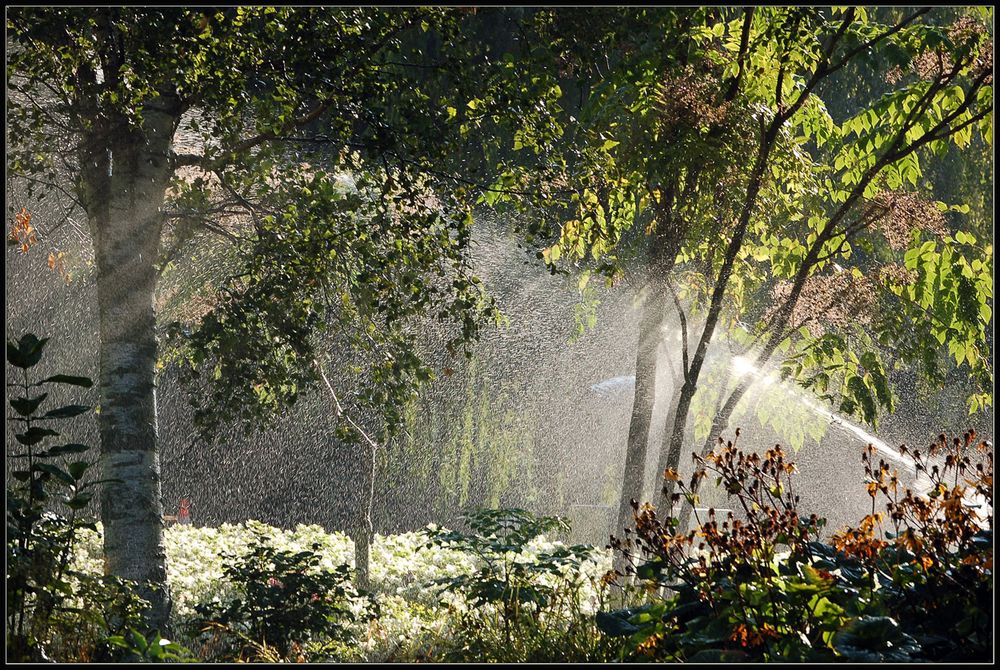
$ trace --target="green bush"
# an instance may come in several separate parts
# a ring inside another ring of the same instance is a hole
[[[680,484],[674,502],[685,496],[695,504],[694,490],[702,478],[714,474],[743,512],[742,519],[731,513],[721,520],[712,509],[688,534],[677,533],[678,519],[659,520],[651,507],[636,505],[634,538],[613,541],[632,574],[652,592],[664,593],[640,606],[597,615],[601,629],[626,641],[622,656],[679,661],[805,661],[896,662],[990,659],[992,649],[992,445],[984,441],[973,447],[975,436],[971,431],[950,450],[943,435],[926,456],[914,452],[917,467],[931,478],[931,490],[925,498],[905,489],[886,463],[873,464],[874,448],[869,446],[864,456],[873,508],[858,527],[835,534],[831,545],[819,542],[820,518],[799,514],[792,481],[795,468],[778,445],[763,456],[743,453],[732,443],[701,460],[688,486],[671,470],[664,474]],[[884,497],[886,513],[876,512],[876,498]]]
[[[378,616],[374,601],[368,600],[357,614],[351,607],[351,602],[364,602],[351,584],[349,566],[341,565],[332,571],[317,569],[322,557],[317,553],[320,544],[314,544],[312,551],[293,552],[274,548],[259,534],[243,556],[229,556],[224,574],[242,596],[228,603],[209,603],[196,606],[201,619],[196,623],[207,654],[217,660],[322,660],[342,656],[355,639],[350,624]]]
[[[189,650],[178,643],[162,638],[157,631],[147,637],[134,628],[130,628],[127,635],[115,635],[108,638],[107,642],[117,648],[124,651],[125,657],[130,663],[141,662],[157,663],[172,662],[198,662],[197,658],[193,656]]]
[[[597,629],[587,603],[588,593],[599,599],[596,606],[603,605],[604,585],[586,579],[581,568],[583,562],[596,559],[596,549],[586,545],[576,545],[531,555],[529,543],[544,533],[569,530],[568,523],[557,517],[537,517],[521,509],[479,510],[468,517],[471,533],[439,529],[428,531],[429,545],[461,550],[476,557],[480,567],[471,574],[435,580],[442,590],[460,594],[467,608],[456,613],[456,622],[445,639],[436,641],[428,660],[464,661],[527,662],[570,660],[600,660],[612,656],[609,642]]]

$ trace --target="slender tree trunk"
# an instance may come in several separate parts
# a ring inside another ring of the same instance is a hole
[[[667,188],[659,209],[660,217],[652,240],[645,287],[647,294],[640,323],[635,370],[635,387],[618,515],[614,533],[620,533],[625,527],[631,527],[633,519],[631,500],[641,497],[645,476],[648,444],[656,393],[657,359],[660,344],[663,338],[662,328],[668,311],[666,281],[675,264],[681,241],[681,235],[674,224],[675,220],[671,215],[674,194],[672,188]]]
[[[651,282],[646,286],[649,293],[643,306],[635,366],[635,391],[628,437],[622,489],[615,533],[620,533],[624,527],[631,527],[633,519],[631,501],[640,497],[645,472],[648,444],[656,392],[657,354],[662,337],[661,327],[667,304],[661,282]]]
[[[666,368],[671,376],[671,395],[667,406],[668,414],[664,426],[672,425],[674,417],[674,410],[676,406],[681,386],[680,377],[673,367],[677,358],[678,368],[683,365],[679,355],[672,357],[669,353],[659,359],[659,365]],[[643,501],[654,501],[662,484],[662,478],[663,448],[657,451],[657,460],[652,473],[647,472],[643,490]]]
[[[671,410],[670,417],[674,420],[666,426],[665,435],[667,446],[661,452],[661,473],[668,468],[678,469],[691,402],[697,390],[696,378],[690,377],[680,388],[675,407]],[[669,510],[672,504],[672,496],[674,492],[674,482],[669,480],[664,482],[661,494],[659,507],[663,510]]]
[[[689,370],[685,372],[686,382],[678,405],[666,458],[667,467],[676,468],[679,463],[687,417],[708,346],[713,336],[722,307],[722,302],[735,260],[741,246],[764,179],[769,158],[781,128],[806,101],[815,85],[831,72],[823,64],[815,71],[806,88],[790,106],[780,111],[763,134],[749,179],[741,214],[716,281],[706,322]],[[748,43],[749,30],[753,19],[753,11],[747,10],[745,14],[740,51],[740,70],[727,96],[732,101],[738,91],[742,74],[742,62]],[[806,263],[814,262],[819,249],[829,236],[829,224],[821,233],[807,255]],[[676,484],[669,480],[664,486],[660,502],[661,507],[669,508]],[[863,190],[856,189],[834,217],[841,216]],[[842,34],[841,31],[827,47],[826,64]],[[801,271],[792,292],[792,300],[796,300],[802,284]],[[773,341],[762,356],[770,356],[778,342]],[[778,328],[779,332],[785,326],[783,320]]]
[[[355,584],[358,589],[371,591],[370,566],[370,559],[371,547],[374,537],[374,529],[372,515],[374,499],[374,494],[376,459],[376,450],[374,445],[360,445],[362,455],[361,477],[359,484],[362,496],[358,510],[358,517],[354,534],[355,550],[355,563],[356,573]]]
[[[91,145],[82,186],[94,240],[96,261],[100,343],[99,348],[100,411],[98,418],[101,441],[99,468],[104,480],[99,498],[107,573],[138,582],[138,593],[151,604],[144,616],[149,627],[163,630],[168,622],[170,600],[166,577],[156,413],[155,372],[157,349],[154,299],[161,228],[161,208],[170,173],[167,153],[175,126],[175,116],[150,110],[146,112],[144,133],[129,132],[125,123],[98,131]]]
[[[671,430],[676,420],[677,410],[683,390],[683,384],[677,384],[674,388],[671,398],[667,417],[665,423],[665,430],[661,447],[659,451],[657,463],[657,469],[654,475],[653,485],[648,500],[657,500],[661,492],[663,484],[663,473],[669,465],[667,456],[670,440],[668,431]]]
[[[710,452],[721,434],[726,429],[729,420],[736,405],[749,388],[751,382],[746,381],[739,384],[730,395],[723,406],[716,412],[710,432],[703,443],[699,454],[700,458],[705,458]],[[693,505],[684,505],[679,516],[679,524],[676,531],[683,533],[688,529],[693,509]],[[697,481],[691,492],[697,493],[698,489]]]
[[[355,587],[359,590],[370,591],[371,587],[370,572],[370,555],[372,540],[372,530],[367,528],[360,528],[355,530],[353,539],[355,546],[354,556],[355,566]]]
[[[370,591],[370,550],[374,537],[374,529],[372,516],[375,492],[375,481],[378,445],[361,426],[345,413],[342,405],[319,360],[314,358],[313,364],[327,388],[332,401],[335,420],[344,419],[363,440],[364,444],[358,444],[361,448],[360,469],[358,488],[360,495],[353,521],[348,529],[348,533],[355,544],[355,586],[362,590]]]
[[[755,362],[756,369],[761,369],[770,359],[777,347],[784,338],[783,332],[797,303],[805,282],[816,263],[816,259],[825,240],[821,237],[811,247],[803,264],[795,278],[790,296],[779,311],[778,326],[771,332],[763,349],[759,354]],[[737,385],[720,408],[716,411],[710,432],[703,445],[699,455],[703,458],[708,455],[716,439],[728,425],[729,420],[736,406],[755,381],[752,377],[744,377]],[[679,521],[678,532],[683,532],[690,522],[691,506],[689,505],[683,508]]]
[[[656,354],[668,302],[665,293],[666,281],[675,264],[682,240],[685,224],[673,211],[676,184],[667,184],[661,200],[655,205],[659,219],[652,245],[648,287],[652,290],[644,310],[640,333],[636,364],[636,385],[628,441],[624,478],[616,531],[631,525],[632,519],[631,501],[636,494],[641,495],[650,427],[655,396]],[[697,373],[693,376],[694,382],[688,382],[688,369],[682,369],[686,382],[675,394],[676,403],[671,403],[670,421],[666,426],[672,445],[676,442],[679,446],[691,398],[696,390]],[[733,100],[738,93],[753,14],[752,9],[746,11],[741,39],[739,62],[739,72],[726,96],[726,100]],[[697,169],[685,177],[691,185],[697,182]],[[678,422],[680,422],[680,438],[674,439]],[[686,63],[686,51],[682,51],[682,62]],[[763,168],[758,159],[758,168]]]

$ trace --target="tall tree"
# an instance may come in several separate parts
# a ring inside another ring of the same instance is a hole
[[[944,26],[918,19],[929,11],[920,9],[888,27],[869,22],[860,9],[843,12],[841,24],[865,26],[870,36],[839,58],[820,60],[807,78],[810,83],[835,72],[869,50],[883,54],[883,77],[899,85],[837,127],[829,119],[822,122],[834,132],[817,135],[815,120],[793,129],[803,143],[816,142],[810,156],[823,170],[816,179],[825,197],[800,200],[796,219],[807,223],[790,253],[758,247],[753,251],[784,265],[784,272],[772,264],[772,275],[789,279],[774,294],[778,301],[755,334],[759,344],[750,349],[756,369],[763,369],[780,346],[795,343],[801,353],[791,356],[786,371],[833,400],[839,396],[840,411],[875,422],[878,404],[892,410],[892,396],[883,362],[876,352],[879,343],[896,345],[898,363],[919,362],[950,338],[949,349],[960,365],[966,357],[971,368],[989,387],[992,377],[988,356],[983,356],[983,335],[989,323],[992,288],[989,259],[967,258],[957,247],[967,240],[963,231],[950,238],[937,206],[904,188],[917,186],[922,154],[944,151],[949,143],[968,148],[975,128],[991,141],[992,88],[992,44],[986,26],[970,14]],[[876,322],[873,335],[852,340],[831,333],[799,332],[809,322],[837,320],[843,325]],[[705,449],[726,425],[734,407],[756,378],[744,374],[717,413]],[[725,294],[727,276],[721,271],[715,285],[696,359],[712,337]],[[928,316],[906,324],[926,335],[916,344],[899,331],[896,317],[914,305]],[[677,467],[685,427],[675,423],[666,457],[666,467]],[[880,319],[875,294],[881,290],[896,297]],[[733,237],[725,255],[735,262],[744,242]],[[871,238],[885,238],[881,260],[873,253]],[[664,487],[664,505],[670,502],[672,481]],[[839,382],[840,389],[831,389],[831,376]],[[944,238],[942,246],[934,241],[935,234]]]
[[[789,281],[755,333],[754,357],[760,367],[788,340],[796,307],[809,281],[816,287],[837,263],[848,264],[856,240],[905,217],[905,183],[916,184],[920,154],[952,142],[964,147],[975,129],[991,138],[991,38],[981,19],[972,15],[938,26],[930,9],[914,10],[884,25],[860,9],[731,9],[621,11],[599,21],[576,22],[556,11],[534,22],[550,55],[549,71],[575,71],[584,85],[560,98],[568,107],[577,95],[584,100],[572,114],[550,104],[547,119],[561,130],[540,138],[524,133],[518,143],[541,157],[527,169],[513,168],[501,179],[562,206],[529,233],[551,244],[541,254],[551,265],[577,263],[616,277],[628,265],[637,241],[665,251],[653,273],[685,265],[705,277],[698,324],[683,314],[680,360],[682,384],[669,411],[660,468],[677,467],[709,348],[724,324],[736,325],[748,312],[750,298],[774,289],[770,276]],[[839,126],[828,116],[820,94],[826,84],[860,63],[886,77],[913,67],[917,80],[899,79],[893,90]],[[629,505],[645,455],[652,404],[655,350],[641,335],[637,355],[636,386],[619,524],[630,518]],[[857,351],[855,369],[841,376],[842,409],[870,417],[873,404],[889,402],[880,361]],[[642,331],[657,339],[664,309],[683,309],[680,301],[663,293],[669,278],[662,275],[646,300],[642,323]],[[714,435],[750,381],[740,378],[735,393],[721,405]],[[992,292],[982,281],[965,289],[980,305]],[[557,200],[551,184],[566,186],[570,196]],[[963,332],[971,336],[978,326],[974,317]],[[672,482],[666,482],[664,501],[672,501]],[[856,276],[856,270],[828,283],[837,284]]]
[[[672,318],[667,281],[687,241],[712,227],[699,192],[713,191],[718,216],[734,203],[722,185],[735,177],[748,147],[740,140],[748,135],[751,116],[732,103],[739,91],[740,72],[724,78],[720,67],[702,47],[703,27],[718,11],[706,9],[600,11],[600,17],[557,11],[535,15],[530,26],[550,48],[534,50],[525,69],[533,83],[547,78],[559,104],[539,105],[515,137],[514,148],[521,156],[508,162],[496,185],[518,190],[491,198],[530,208],[538,219],[526,229],[529,237],[547,245],[541,257],[555,269],[560,259],[593,262],[591,269],[613,279],[629,268],[636,273],[643,300],[636,356],[636,387],[627,443],[619,526],[631,519],[630,499],[640,497],[656,394],[657,363],[667,319]],[[717,99],[705,94],[724,82],[728,91]]]
[[[171,330],[185,343],[191,377],[216,381],[203,395],[215,403],[196,414],[204,426],[254,416],[294,401],[304,387],[322,379],[325,363],[315,332],[327,327],[325,340],[360,352],[362,362],[355,404],[386,407],[390,421],[413,386],[433,374],[415,353],[409,320],[426,313],[458,326],[453,348],[476,337],[482,316],[493,312],[466,260],[471,220],[465,191],[441,189],[431,172],[460,160],[455,144],[464,137],[453,99],[470,100],[463,88],[477,79],[456,76],[456,67],[476,59],[456,42],[461,11],[243,7],[222,9],[20,8],[8,12],[9,174],[25,182],[29,199],[55,191],[74,200],[87,216],[94,245],[100,322],[101,470],[108,480],[100,497],[107,565],[111,573],[138,581],[151,605],[149,624],[163,627],[169,610],[162,532],[156,413],[157,328],[154,301],[158,275],[197,231],[208,231],[235,245],[239,262],[209,309]],[[327,385],[343,436],[366,446],[364,429],[348,416],[332,383]]]

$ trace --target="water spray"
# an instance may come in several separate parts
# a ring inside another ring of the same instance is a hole
[[[870,444],[888,459],[898,464],[915,476],[915,486],[921,494],[925,494],[931,485],[926,474],[918,470],[913,459],[853,422],[823,407],[801,393],[795,393],[797,400],[814,413],[830,421],[834,425],[866,444]],[[600,381],[590,386],[591,390],[603,397],[614,397],[635,388],[635,375],[614,377]],[[769,386],[779,381],[773,373],[766,373],[759,369],[748,358],[741,356],[734,356],[731,363],[734,373],[739,377],[751,375],[757,378],[759,384]]]
[[[818,404],[801,393],[795,393],[797,400],[814,413],[830,421],[831,425],[835,425],[850,434],[871,445],[889,459],[904,467],[919,480],[921,476],[926,477],[917,470],[916,463],[912,458],[892,447],[873,434],[865,430],[860,426]],[[760,382],[768,386],[778,381],[773,374],[766,374],[744,357],[737,356],[732,359],[732,366],[737,375],[742,376],[749,374],[758,378]]]

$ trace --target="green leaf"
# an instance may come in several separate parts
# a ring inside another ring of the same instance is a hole
[[[33,466],[33,469],[37,471],[45,472],[57,478],[67,484],[73,485],[76,480],[68,473],[60,468],[49,463],[38,463]]]
[[[38,418],[43,419],[68,419],[75,416],[79,416],[91,408],[86,405],[68,405],[50,410]]]
[[[896,621],[889,617],[864,616],[853,621],[834,635],[832,642],[836,650],[850,662],[900,662],[910,660],[912,654],[920,653],[920,648],[910,636],[903,633]]]
[[[93,494],[89,492],[83,492],[65,500],[64,499],[64,504],[71,509],[76,510],[80,510],[85,508],[89,504],[93,497]]]
[[[73,478],[74,480],[79,481],[83,476],[91,464],[83,461],[75,461],[70,463],[67,468],[69,473]]]
[[[633,634],[639,631],[641,628],[628,620],[637,614],[638,610],[634,608],[625,609],[609,612],[598,611],[596,615],[596,624],[599,629],[606,634],[612,636],[624,636]]]
[[[130,629],[130,633],[134,647],[137,650],[144,653],[148,646],[148,644],[144,636],[138,631],[134,629]]]
[[[58,436],[60,433],[50,429],[33,426],[23,433],[16,434],[15,437],[19,443],[29,446],[36,444],[46,437],[51,436]]]
[[[70,443],[53,447],[37,455],[40,457],[49,457],[81,453],[87,451],[90,447],[87,445],[75,443]]]
[[[92,380],[86,377],[58,374],[39,381],[36,385],[44,383],[60,383],[89,388],[93,386]]]
[[[34,413],[35,411],[41,403],[47,396],[47,394],[43,394],[34,398],[17,398],[10,401],[10,405],[22,416],[28,416]]]
[[[118,647],[127,649],[130,647],[122,635],[114,635],[106,638],[107,643]]]
[[[14,342],[11,340],[7,340],[7,358],[8,362],[17,367],[25,369],[29,368],[38,363],[41,358],[43,349],[49,338],[38,339],[34,334],[28,333],[21,337],[20,341]]]

